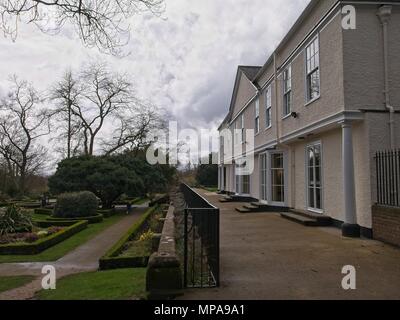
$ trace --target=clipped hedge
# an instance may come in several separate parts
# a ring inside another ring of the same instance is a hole
[[[47,218],[47,221],[55,222],[60,221],[79,221],[84,220],[88,221],[89,224],[93,224],[102,222],[103,220],[103,215],[101,214],[95,214],[97,215],[87,217],[71,218],[60,218],[52,216]]]
[[[85,219],[85,221],[87,217],[95,216],[98,208],[98,201],[96,196],[92,192],[86,191],[81,192],[73,193],[66,193],[62,194],[58,197],[57,202],[55,206],[53,215],[58,218],[76,218]]]
[[[41,207],[41,203],[37,202],[28,202],[24,203],[16,203],[16,205],[22,208],[28,209],[32,209],[39,208]]]
[[[37,208],[35,209],[34,210],[34,214],[47,215],[51,216],[53,212],[53,210],[52,209],[42,208]]]
[[[71,226],[77,223],[77,221],[71,220],[65,220],[53,221],[39,220],[35,220],[34,223],[34,225],[38,226],[40,228],[46,228],[54,226],[57,227],[67,226]],[[83,221],[87,221],[85,220],[80,220]]]
[[[33,255],[38,254],[43,251],[67,239],[77,233],[83,230],[87,227],[88,223],[87,221],[79,221],[74,224],[61,231],[50,236],[42,239],[40,239],[33,243],[15,243],[3,245],[0,245],[0,255]]]
[[[117,212],[117,211],[113,209],[108,209],[110,210],[97,210],[97,214],[99,214],[103,215],[104,218],[108,218],[115,215]]]
[[[106,253],[99,261],[99,266],[100,270],[106,270],[122,268],[137,267],[146,267],[148,262],[149,257],[117,257],[123,251],[125,243],[129,241],[135,237],[139,233],[143,231],[146,226],[146,222],[150,219],[152,215],[158,208],[158,206],[155,206],[148,209],[140,218],[123,236],[114,246],[109,249]]]

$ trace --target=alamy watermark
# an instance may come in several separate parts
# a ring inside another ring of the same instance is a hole
[[[346,30],[355,30],[357,27],[357,19],[356,10],[354,6],[352,5],[344,5],[341,12],[342,14],[342,28]]]
[[[212,130],[201,129],[201,130],[188,129],[178,130],[178,122],[170,121],[168,131],[159,131],[152,136],[154,143],[148,148],[146,156],[148,163],[153,165],[158,164],[162,164],[177,165],[183,162],[189,162],[194,165],[207,164],[231,164],[235,163],[237,166],[237,175],[249,175],[253,173],[254,169],[254,159],[255,131],[252,129],[224,129],[217,135],[213,134]],[[208,154],[213,154],[213,157],[209,158]]]
[[[46,265],[42,267],[41,273],[44,275],[45,275],[42,279],[41,284],[43,289],[46,290],[55,290],[56,288],[56,270],[54,266],[50,265]]]

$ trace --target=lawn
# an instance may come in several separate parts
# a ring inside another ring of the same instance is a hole
[[[36,255],[0,255],[0,263],[23,262],[30,262],[55,261],[62,257],[66,254],[80,245],[86,242],[91,239],[104,230],[120,220],[127,215],[123,214],[118,214],[103,220],[101,223],[92,224],[88,225],[87,229],[83,230],[64,241]]]
[[[35,278],[34,276],[0,276],[0,293],[3,292],[16,288],[23,286],[28,283],[32,282]]]
[[[65,277],[58,281],[56,285],[56,290],[41,290],[36,294],[36,298],[40,300],[123,300],[139,298],[143,297],[145,293],[145,288],[146,268],[133,268],[131,269],[123,269],[107,271],[101,271],[86,273],[82,273]]]

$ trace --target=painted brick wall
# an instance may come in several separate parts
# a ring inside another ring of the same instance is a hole
[[[382,241],[393,245],[400,246],[400,208],[387,207],[376,205],[372,207],[373,233],[374,239]]]

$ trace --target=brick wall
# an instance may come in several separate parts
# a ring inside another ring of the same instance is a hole
[[[373,235],[374,239],[382,241],[393,245],[400,246],[400,208],[389,207],[376,205],[372,207],[372,213]]]

